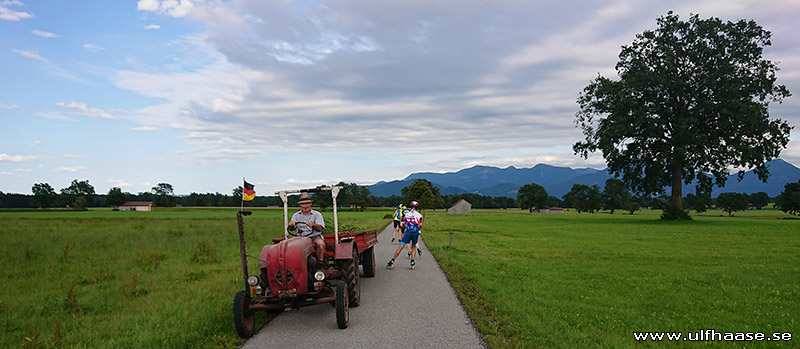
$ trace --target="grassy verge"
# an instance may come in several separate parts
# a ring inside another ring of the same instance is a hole
[[[80,212],[0,212],[0,281],[0,347],[188,347],[234,347],[241,342],[233,330],[231,306],[234,293],[241,287],[241,272],[235,209],[201,208],[159,209],[152,212],[119,212],[107,210],[92,210]],[[263,245],[282,234],[282,210],[254,209],[245,226],[249,255],[257,255]],[[359,212],[344,211],[340,213],[340,224],[354,226],[360,230],[380,229],[389,223],[382,211]]]
[[[632,335],[634,331],[680,331],[685,333],[711,329],[721,332],[790,332],[800,336],[800,221],[780,219],[789,216],[777,211],[738,212],[735,217],[719,217],[716,212],[694,217],[692,222],[663,222],[658,219],[660,212],[645,212],[634,215],[580,214],[570,212],[560,215],[530,214],[517,210],[478,211],[468,215],[447,215],[439,211],[426,213],[425,243],[436,257],[485,338],[492,347],[632,347],[637,345]],[[776,342],[749,343],[740,341],[739,345],[774,346]],[[712,345],[731,345],[723,342],[706,342]],[[451,246],[448,232],[453,231]]]

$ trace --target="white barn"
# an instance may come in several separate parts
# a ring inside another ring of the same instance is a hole
[[[129,201],[131,202],[126,202],[119,206],[119,211],[151,211],[151,208],[155,206],[152,201]]]

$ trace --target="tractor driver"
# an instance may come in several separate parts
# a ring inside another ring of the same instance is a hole
[[[324,219],[321,213],[311,208],[312,204],[312,200],[307,192],[302,192],[298,203],[300,204],[301,210],[293,214],[288,225],[288,231],[298,230],[300,236],[305,236],[311,238],[316,248],[316,255],[318,263],[322,265],[325,251],[325,243],[321,233],[325,227]]]

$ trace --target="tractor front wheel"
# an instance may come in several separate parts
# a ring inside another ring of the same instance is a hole
[[[254,329],[255,321],[253,312],[249,309],[250,301],[250,297],[246,291],[238,291],[234,298],[233,308],[234,322],[237,333],[241,338],[250,338],[254,333]]]
[[[346,329],[349,325],[349,299],[347,283],[340,279],[337,285],[335,307],[336,305],[336,312],[337,324],[339,329]]]

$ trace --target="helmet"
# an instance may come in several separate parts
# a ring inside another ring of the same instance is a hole
[[[419,203],[416,201],[410,201],[412,202],[408,205],[413,208],[417,208],[419,207]]]
[[[399,204],[398,208],[402,208],[401,209],[403,208],[403,204],[401,204],[403,203]]]

